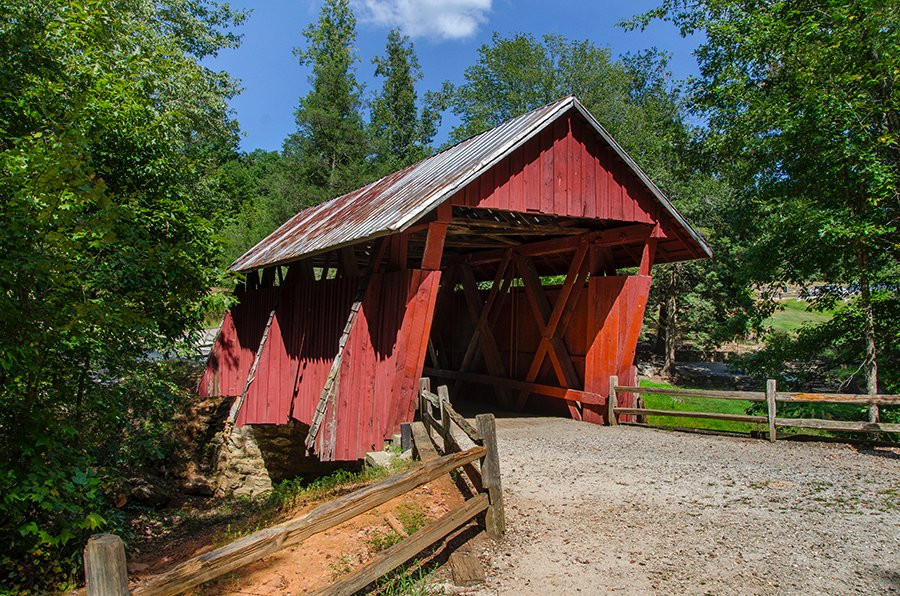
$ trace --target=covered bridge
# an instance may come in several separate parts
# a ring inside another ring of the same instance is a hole
[[[305,444],[324,461],[355,460],[378,448],[415,414],[418,380],[423,374],[452,383],[451,396],[491,402],[506,409],[539,409],[601,424],[610,374],[632,380],[634,355],[649,291],[653,264],[707,257],[710,249],[646,175],[575,97],[567,97],[516,118],[362,188],[297,214],[233,263],[230,268],[247,273],[246,283],[236,289],[238,302],[226,316],[199,388],[202,395],[234,396],[235,424],[286,424],[292,419],[309,427]]]

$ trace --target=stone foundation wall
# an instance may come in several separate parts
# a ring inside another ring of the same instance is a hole
[[[226,439],[225,422],[234,398],[207,398],[193,403],[189,411],[179,422],[186,448],[182,450],[184,486],[185,491],[190,493],[241,496],[255,496],[271,490],[274,483],[299,476],[310,478],[347,466],[330,462],[324,463],[306,453],[304,441],[309,427],[294,421],[287,425],[248,425],[232,428]]]

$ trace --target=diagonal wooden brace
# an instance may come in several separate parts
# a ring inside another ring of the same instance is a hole
[[[461,281],[470,315],[475,323],[475,328],[459,370],[464,372],[470,369],[480,348],[487,369],[494,376],[505,377],[506,375],[501,356],[491,329],[491,315],[498,297],[507,291],[511,283],[514,270],[511,266],[512,252],[508,251],[507,256],[498,268],[487,299],[483,304],[477,288],[477,283],[471,268],[467,265],[460,266]],[[495,388],[499,399],[504,405],[509,404],[509,396],[504,388]]]
[[[581,243],[576,250],[564,283],[552,309],[533,264],[529,257],[519,257],[518,264],[520,273],[528,300],[541,333],[541,340],[526,376],[526,382],[534,382],[543,364],[545,357],[549,356],[559,383],[565,388],[579,389],[581,383],[562,337],[566,327],[571,319],[572,308],[566,308],[577,301],[583,288],[587,271],[587,243]],[[516,405],[520,410],[527,401],[529,393],[523,390],[519,395]],[[573,418],[580,419],[580,414],[575,403],[567,402]]]

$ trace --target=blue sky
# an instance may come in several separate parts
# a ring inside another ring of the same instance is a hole
[[[383,53],[386,35],[390,28],[398,27],[412,38],[424,73],[419,90],[438,89],[445,79],[457,84],[463,82],[463,70],[476,60],[478,46],[489,41],[494,30],[506,35],[526,31],[538,37],[547,33],[560,34],[573,39],[587,39],[599,46],[609,47],[615,56],[655,46],[672,54],[671,69],[678,79],[698,72],[692,52],[698,43],[697,39],[682,39],[673,27],[664,23],[655,23],[645,31],[625,32],[615,23],[658,5],[658,0],[514,0],[351,0],[358,20],[358,50],[357,77],[365,86],[367,95],[373,94],[381,85],[375,77],[372,57]],[[300,66],[291,50],[303,44],[302,30],[317,19],[321,6],[321,0],[231,0],[232,6],[253,10],[241,30],[244,36],[240,49],[224,51],[210,65],[226,70],[242,81],[243,92],[231,102],[243,132],[241,149],[279,149],[285,136],[294,130],[293,112],[300,97],[308,93],[307,69]],[[447,114],[437,140],[439,145],[446,137],[455,118]]]

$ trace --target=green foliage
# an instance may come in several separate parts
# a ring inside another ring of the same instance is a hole
[[[786,387],[800,388],[813,384],[838,385],[850,392],[864,392],[866,382],[860,379],[861,363],[865,358],[865,345],[859,330],[863,324],[865,316],[858,298],[839,308],[830,319],[824,322],[804,324],[794,333],[776,332],[767,337],[765,349],[741,359],[739,363],[758,376],[776,379]],[[874,311],[876,346],[882,365],[880,372],[880,383],[885,393],[900,394],[900,304],[900,297],[888,290],[873,294],[872,305]]]
[[[864,314],[859,326],[846,332],[864,337],[866,348],[861,359],[846,364],[865,368],[869,392],[876,390],[876,333],[868,289],[898,279],[898,243],[900,155],[900,102],[895,91],[900,71],[899,5],[875,0],[746,3],[735,0],[709,1],[664,0],[661,7],[635,19],[629,26],[643,26],[656,17],[673,21],[684,34],[702,33],[705,39],[697,53],[701,74],[690,83],[693,107],[708,123],[707,144],[721,174],[739,191],[755,225],[742,262],[746,277],[760,286],[764,297],[771,300],[785,283],[858,284],[862,292],[858,307]]]
[[[369,148],[361,114],[361,87],[355,78],[354,65],[357,60],[355,54],[356,20],[347,0],[327,0],[323,5],[318,23],[309,26],[304,32],[307,43],[306,48],[294,50],[301,63],[311,69],[309,79],[312,89],[302,100],[294,115],[299,130],[285,139],[284,150],[287,161],[287,172],[293,173],[291,181],[298,185],[295,211],[357,188],[365,178],[365,161]]]
[[[235,145],[236,125],[228,116],[226,101],[236,87],[226,76],[203,67],[201,60],[238,41],[228,28],[243,16],[213,2],[128,0],[102,2],[74,1],[53,3],[4,3],[0,9],[0,260],[0,472],[4,497],[0,514],[0,539],[6,546],[0,571],[0,589],[47,589],[72,578],[85,537],[113,521],[102,495],[108,478],[160,458],[166,447],[164,421],[180,396],[161,365],[145,362],[149,352],[172,353],[197,326],[215,297],[208,290],[217,280],[218,247],[213,237],[217,198],[212,181],[221,158]]]
[[[375,75],[384,77],[383,90],[373,101],[370,127],[376,168],[379,174],[385,175],[427,157],[431,152],[430,144],[440,120],[438,97],[434,94],[427,94],[425,104],[421,110],[416,106],[418,97],[415,87],[416,82],[423,77],[412,43],[397,30],[391,30],[388,36],[384,57],[374,57],[373,62],[376,66]]]

